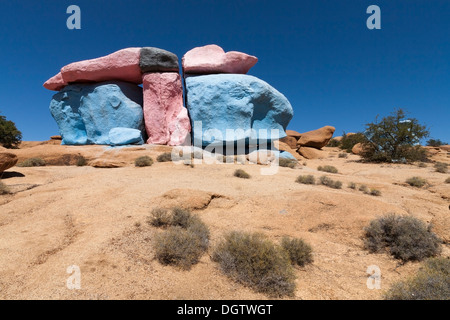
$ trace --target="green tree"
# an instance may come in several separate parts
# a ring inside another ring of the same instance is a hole
[[[0,115],[0,144],[4,146],[2,147],[9,148],[17,148],[20,143],[22,139],[22,134],[16,127],[15,123],[11,121],[6,120],[5,116]]]
[[[422,161],[426,159],[426,152],[419,144],[421,139],[429,136],[429,132],[426,126],[420,124],[416,118],[406,118],[406,112],[401,109],[396,109],[390,116],[382,118],[382,121],[367,124],[365,134],[368,140],[365,144],[364,151],[362,155],[365,160],[376,162],[391,162],[400,161],[404,162],[411,161]]]
[[[444,142],[439,139],[430,139],[428,140],[427,141],[427,146],[438,147],[443,146],[441,145],[446,145],[449,143],[445,142]]]

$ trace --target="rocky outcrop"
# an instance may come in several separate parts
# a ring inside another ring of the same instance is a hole
[[[325,151],[318,149],[310,147],[301,147],[298,149],[298,153],[302,156],[307,159],[315,159],[326,158],[328,154]]]
[[[286,136],[285,131],[286,127],[293,116],[293,109],[286,97],[264,81],[252,76],[233,74],[221,74],[217,75],[210,75],[190,77],[186,78],[187,106],[193,126],[193,134],[194,144],[205,146],[214,143],[220,144],[225,143],[233,143],[250,139],[256,142],[260,139],[277,140]],[[260,129],[268,136],[260,136]],[[195,122],[201,122],[201,127],[195,126]],[[278,130],[272,133],[272,129]]]
[[[14,154],[6,152],[1,152],[0,155],[0,173],[1,173],[16,165],[18,161],[18,157]]]
[[[106,82],[95,84],[74,84],[66,87],[58,93],[54,95],[50,105],[50,109],[51,113],[59,127],[62,138],[62,144],[74,145],[97,144],[110,144],[109,135],[110,130],[114,128],[129,128],[143,131],[144,128],[142,106],[142,88],[136,85],[125,82]]]
[[[297,146],[304,147],[310,147],[320,149],[326,146],[332,137],[335,131],[335,128],[331,126],[326,126],[315,130],[303,133],[301,135],[297,142]]]
[[[232,51],[225,53],[223,49],[216,45],[206,45],[208,46],[198,47],[187,52],[182,59],[183,71],[186,74],[211,74],[224,73],[245,74],[256,64],[258,60],[256,57],[240,52]]]

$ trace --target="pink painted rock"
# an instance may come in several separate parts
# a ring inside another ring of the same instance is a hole
[[[146,73],[143,77],[144,103],[143,108],[146,131],[149,137],[147,143],[152,144],[173,145],[179,145],[183,144],[187,135],[191,131],[190,121],[188,116],[187,109],[183,107],[183,97],[181,79],[179,73]]]
[[[97,82],[113,80],[117,80],[130,82],[138,84],[142,84],[142,76],[139,65],[140,55],[141,48],[127,48],[115,52],[109,55],[99,58],[75,62],[65,66],[61,70],[62,78],[66,83],[75,82],[88,82],[92,81]]]
[[[69,84],[68,83],[64,81],[64,80],[60,71],[59,73],[46,81],[43,86],[48,90],[59,91]]]
[[[258,61],[257,57],[236,51],[232,51],[225,53],[223,49],[216,45],[206,45],[208,46],[199,47],[192,49],[185,54],[182,60],[184,73],[191,74],[204,74],[225,73],[246,74]]]

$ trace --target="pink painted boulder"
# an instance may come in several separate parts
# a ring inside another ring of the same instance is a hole
[[[143,108],[145,125],[148,136],[147,143],[152,144],[172,145],[173,146],[183,144],[187,135],[189,134],[191,129],[190,122],[186,108],[183,107],[183,93],[182,89],[181,78],[178,73],[146,73],[143,77],[144,103]]]
[[[125,81],[140,84],[142,83],[142,76],[139,65],[140,55],[141,48],[127,48],[115,52],[109,55],[94,59],[86,60],[72,63],[63,67],[61,70],[62,78],[66,83],[75,82],[99,82],[113,80]]]
[[[198,47],[187,52],[182,59],[183,71],[187,74],[206,74],[225,73],[246,74],[258,61],[257,57],[236,51],[232,51],[225,53],[223,49],[216,45],[206,45],[208,46]]]
[[[43,86],[48,90],[59,91],[69,84],[68,83],[64,81],[60,72],[59,73],[46,81]]]

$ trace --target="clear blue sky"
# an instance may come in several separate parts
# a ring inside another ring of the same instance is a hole
[[[16,123],[25,140],[46,140],[52,135],[60,133],[48,109],[53,92],[42,88],[42,83],[58,72],[61,67],[72,62],[102,56],[123,48],[149,46],[158,47],[174,52],[180,58],[190,49],[208,44],[218,44],[227,51],[236,50],[257,56],[260,60],[248,73],[266,81],[286,96],[293,106],[295,115],[288,128],[302,132],[328,125],[336,126],[336,133],[362,131],[366,123],[373,121],[377,115],[386,116],[395,108],[404,108],[429,127],[432,137],[450,142],[450,0],[297,0],[293,1],[285,0],[214,0],[192,1],[170,0],[157,1],[147,0],[70,0],[29,0],[5,1],[0,2],[0,113]],[[81,8],[81,30],[68,30],[66,9],[73,3]],[[381,30],[367,30],[367,7],[374,4],[381,8]]]

